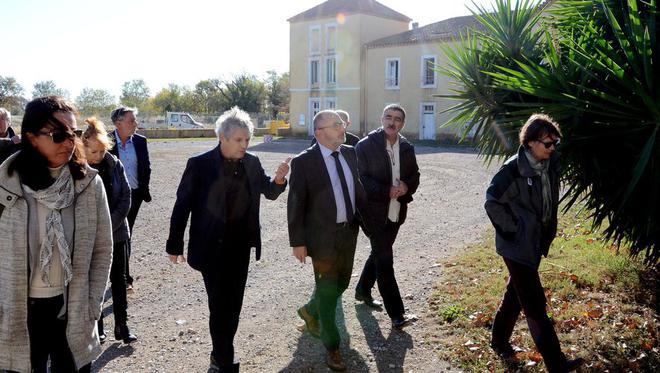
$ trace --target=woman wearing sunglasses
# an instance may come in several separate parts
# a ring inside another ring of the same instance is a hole
[[[130,237],[127,218],[131,203],[131,190],[122,165],[118,158],[108,152],[113,145],[101,121],[93,117],[85,120],[87,127],[82,135],[87,160],[91,167],[98,171],[105,188],[112,221],[113,233],[113,259],[110,274],[111,287],[113,299],[113,310],[115,321],[114,336],[116,340],[121,340],[125,343],[130,343],[136,341],[137,337],[130,333],[127,323],[127,296],[125,270],[127,255],[127,244]],[[99,336],[102,344],[106,338],[103,325],[103,314],[98,322]]]
[[[71,104],[56,95],[34,99],[26,105],[21,132],[22,138],[21,149],[0,166],[0,243],[0,363],[0,370],[23,372],[46,372],[49,358],[51,372],[89,372],[92,360],[101,353],[96,324],[101,312],[101,305],[112,257],[112,226],[103,184],[96,171],[86,164],[82,142],[76,136],[76,111]]]
[[[506,162],[492,180],[487,190],[485,209],[496,231],[496,250],[503,258],[509,272],[509,277],[505,293],[493,322],[491,345],[495,352],[506,359],[514,358],[515,350],[509,342],[521,309],[525,314],[530,332],[549,372],[566,372],[574,370],[584,363],[583,359],[568,360],[561,350],[555,330],[546,312],[546,299],[538,271],[542,256],[547,256],[550,245],[556,235],[560,177],[559,160],[556,151],[562,137],[558,124],[545,114],[533,114],[521,129],[519,135],[520,147],[518,153]]]

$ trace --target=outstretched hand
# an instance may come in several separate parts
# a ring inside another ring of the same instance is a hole
[[[276,169],[274,181],[278,184],[284,184],[286,175],[287,175],[290,169],[290,168],[289,164],[292,158],[293,157],[287,157],[285,161],[281,162],[278,166],[277,171]]]

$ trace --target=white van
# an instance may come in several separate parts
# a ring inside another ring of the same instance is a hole
[[[183,112],[166,112],[166,120],[167,126],[179,129],[189,129],[204,128],[204,125],[201,123],[196,121],[190,114]]]

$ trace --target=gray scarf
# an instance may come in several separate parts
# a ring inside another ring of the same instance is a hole
[[[530,165],[536,174],[541,177],[543,204],[543,208],[542,221],[543,225],[547,225],[550,221],[552,217],[552,196],[548,170],[549,166],[549,160],[541,162],[537,161],[528,150],[525,150],[525,154]]]
[[[68,207],[73,203],[74,197],[74,183],[68,165],[62,167],[60,174],[52,185],[45,189],[34,191],[30,187],[23,185],[25,192],[37,201],[51,210],[46,218],[46,233],[40,249],[40,264],[42,272],[42,280],[50,286],[49,275],[54,244],[57,244],[59,255],[64,273],[64,285],[67,286],[72,277],[72,268],[70,254],[70,249],[66,239],[62,223],[61,210]]]

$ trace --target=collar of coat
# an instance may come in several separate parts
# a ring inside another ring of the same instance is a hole
[[[517,156],[517,165],[519,173],[523,177],[535,177],[536,173],[530,164],[525,154],[525,148],[521,145],[518,150]],[[558,170],[559,164],[559,155],[555,151],[548,161],[550,162],[548,170]]]
[[[3,201],[10,201],[5,194],[9,193],[19,197],[23,197],[23,191],[21,186],[20,179],[17,172],[15,172],[10,176],[8,173],[9,166],[20,153],[20,151],[10,156],[0,167],[0,188],[2,188],[2,195],[0,197]],[[87,171],[84,177],[79,180],[75,180],[75,194],[78,195],[87,187],[98,173],[96,170],[87,165],[86,167]]]

